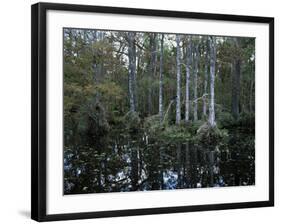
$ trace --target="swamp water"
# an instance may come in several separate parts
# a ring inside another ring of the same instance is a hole
[[[89,145],[72,150],[65,149],[64,156],[64,194],[92,193],[111,192],[138,191],[159,190],[216,187],[236,186],[255,185],[255,160],[254,135],[240,130],[233,130],[229,132],[228,141],[226,145],[220,145],[210,148],[206,145],[196,144],[190,141],[178,143],[174,141],[160,141],[152,138],[144,132],[137,134],[120,133],[117,131],[110,132],[113,137],[109,137],[104,141],[99,143],[97,147],[93,148]]]

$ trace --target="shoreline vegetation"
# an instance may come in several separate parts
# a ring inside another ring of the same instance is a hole
[[[221,37],[193,35],[183,35],[131,32],[125,32],[71,29],[65,28],[64,35],[64,194],[70,194],[186,188],[254,185],[255,139],[255,90],[254,86],[255,74],[255,38]]]

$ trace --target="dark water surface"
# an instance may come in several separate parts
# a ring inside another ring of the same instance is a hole
[[[64,160],[64,188],[65,194],[111,192],[134,191],[161,190],[191,188],[220,187],[229,186],[242,186],[255,184],[255,159],[254,136],[239,130],[234,130],[229,133],[228,145],[224,146],[217,146],[212,148],[212,150],[205,145],[195,144],[189,141],[182,143],[178,143],[171,141],[158,141],[150,137],[144,132],[134,135],[127,134],[116,131],[112,131],[112,136],[99,143],[98,147],[92,148],[89,146],[79,147],[74,151],[65,149]]]

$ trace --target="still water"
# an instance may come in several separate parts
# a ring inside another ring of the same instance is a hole
[[[65,194],[91,193],[133,191],[164,190],[175,189],[217,187],[255,185],[255,160],[254,137],[255,136],[235,130],[231,132],[227,145],[223,146],[219,145],[211,149],[205,145],[195,144],[189,141],[183,143],[179,143],[171,141],[160,141],[152,138],[145,132],[135,135],[113,132],[112,136],[95,148],[90,146],[84,147],[79,147],[75,150],[65,150],[64,161],[64,188]]]

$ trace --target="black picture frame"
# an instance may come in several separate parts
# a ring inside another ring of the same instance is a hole
[[[32,179],[31,186],[31,218],[37,221],[48,221],[78,219],[125,216],[155,214],[199,211],[214,210],[261,207],[274,206],[274,18],[233,15],[202,13],[175,11],[170,11],[143,9],[94,6],[66,4],[44,3],[32,4],[32,12],[31,25],[32,29],[31,34],[32,38],[31,55],[32,62],[31,66],[32,86],[31,92],[32,98],[31,113],[32,127],[32,136],[31,175]],[[46,111],[47,107],[46,102],[46,38],[46,12],[49,10],[57,10],[81,12],[94,12],[131,15],[172,17],[224,21],[263,23],[269,25],[269,123],[269,200],[263,201],[237,203],[215,204],[188,206],[166,207],[138,209],[90,212],[61,214],[54,214],[50,215],[46,214],[46,130],[47,126],[46,117]]]

